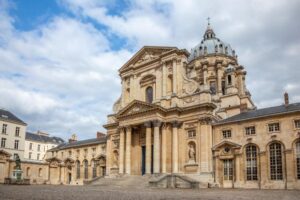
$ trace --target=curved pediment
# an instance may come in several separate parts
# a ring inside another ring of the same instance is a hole
[[[66,158],[64,161],[64,163],[74,163],[76,161],[74,159],[70,158]]]

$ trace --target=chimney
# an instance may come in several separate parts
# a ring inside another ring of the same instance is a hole
[[[284,95],[284,100],[285,106],[288,106],[289,104],[289,96],[287,92],[285,92]]]
[[[100,138],[102,138],[106,136],[107,135],[101,132],[97,132],[96,138],[97,136],[98,140]]]
[[[70,140],[69,138],[69,143],[72,143],[77,141],[77,137],[76,134],[72,134]]]
[[[39,130],[37,132],[38,135],[47,136],[49,136],[49,134],[45,132],[43,132]]]
[[[240,106],[241,113],[249,111],[248,110],[248,108],[246,103],[242,104]]]

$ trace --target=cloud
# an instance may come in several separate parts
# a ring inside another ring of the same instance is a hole
[[[294,21],[300,17],[298,10],[300,2],[296,0],[284,1],[265,1],[253,0],[249,1],[227,0],[202,1],[192,0],[183,1],[175,0],[144,0],[122,1],[109,0],[105,1],[89,0],[57,0],[59,6],[64,7],[64,12],[57,15],[28,31],[17,29],[14,25],[15,18],[8,12],[16,6],[4,0],[0,0],[0,95],[6,95],[0,101],[0,106],[4,106],[24,118],[29,125],[28,129],[34,131],[40,129],[66,138],[73,132],[78,133],[80,139],[94,137],[96,130],[103,130],[101,126],[106,123],[106,115],[111,113],[111,109],[114,102],[120,95],[120,81],[117,70],[140,48],[145,45],[166,45],[189,49],[197,45],[202,39],[206,26],[206,20],[208,16],[212,18],[211,22],[217,36],[222,40],[231,44],[239,56],[239,64],[244,65],[247,72],[247,85],[257,106],[262,107],[277,105],[283,103],[283,95],[285,91],[289,92],[291,102],[300,101],[299,89],[300,81],[299,77],[300,73],[298,52],[300,52],[300,24]]]
[[[110,43],[104,33],[97,29],[90,23],[85,23],[76,19],[64,16],[56,16],[45,24],[41,24],[34,29],[29,31],[18,30],[13,25],[13,18],[7,14],[8,10],[0,13],[0,18],[9,23],[1,27],[1,33],[5,32],[1,38],[0,47],[0,86],[0,105],[14,112],[29,124],[28,130],[35,131],[40,129],[66,138],[73,132],[77,133],[81,139],[95,137],[96,131],[103,130],[102,126],[106,121],[106,115],[111,112],[112,104],[120,94],[120,82],[117,71],[120,66],[129,59],[132,53],[125,49],[114,51],[110,49]]]

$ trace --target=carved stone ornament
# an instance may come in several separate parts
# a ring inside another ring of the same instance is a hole
[[[137,64],[141,64],[142,63],[147,62],[154,59],[158,57],[156,54],[155,56],[153,52],[148,52],[146,51],[137,63]]]
[[[188,77],[183,76],[183,93],[186,94],[191,94],[195,93],[198,88],[199,87],[197,82],[191,79],[186,78]]]

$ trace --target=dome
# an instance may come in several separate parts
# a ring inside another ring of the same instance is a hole
[[[188,59],[190,61],[191,61],[200,56],[204,56],[212,54],[223,54],[229,56],[235,57],[235,52],[231,47],[230,45],[222,41],[218,38],[216,37],[214,31],[210,26],[209,23],[206,31],[200,44],[199,44],[195,47],[191,49],[191,53]]]

